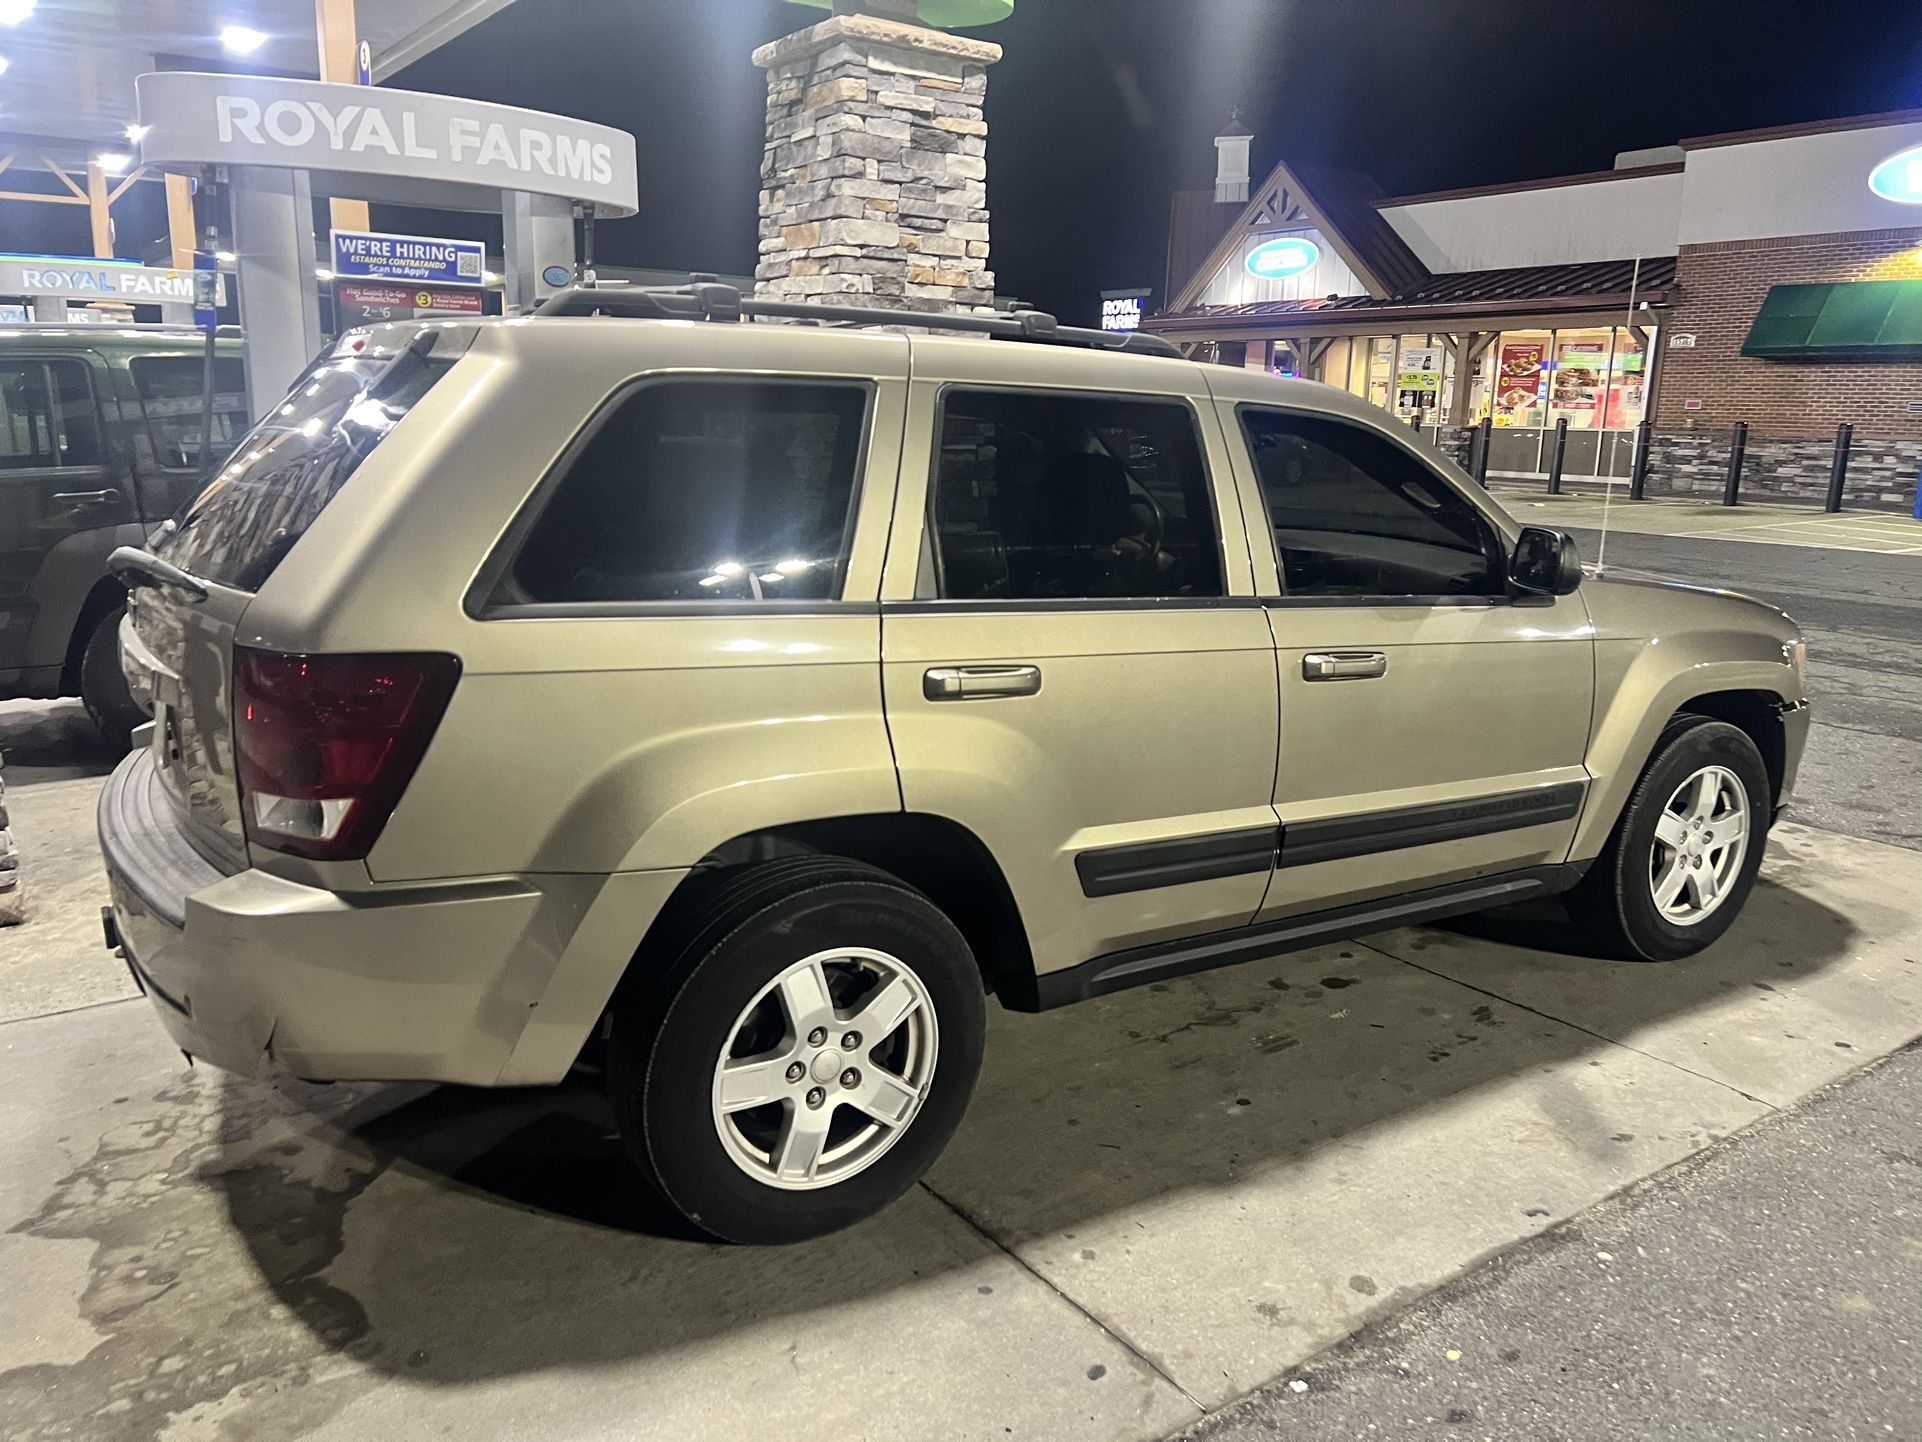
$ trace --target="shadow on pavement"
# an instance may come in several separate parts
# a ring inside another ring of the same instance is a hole
[[[4,758],[6,782],[13,787],[42,782],[106,775],[126,753],[103,742],[78,700],[0,702],[0,758]]]
[[[560,1088],[502,1093],[448,1088],[279,1088],[321,1112],[293,1116],[294,1138],[267,1147],[256,1134],[261,1085],[224,1082],[220,1104],[231,1111],[220,1146],[200,1160],[201,1184],[218,1190],[262,1280],[322,1347],[416,1381],[449,1384],[625,1360],[698,1345],[791,1314],[847,1306],[978,1260],[922,1190],[852,1232],[777,1252],[703,1244],[646,1192],[627,1164],[596,1086],[586,1077]],[[997,1016],[976,1104],[930,1186],[1006,1244],[1175,1195],[1239,1183],[1257,1169],[1284,1169],[1381,1123],[1533,1070],[1606,1050],[1597,1038],[1471,991],[1353,943],[1149,988],[1043,1016]],[[1764,982],[1807,979],[1849,952],[1856,932],[1846,919],[1796,892],[1765,883],[1731,936],[1696,960],[1663,968],[1599,962],[1620,984],[1620,1015],[1629,1025],[1678,1015]],[[1794,961],[1764,939],[1796,937]]]

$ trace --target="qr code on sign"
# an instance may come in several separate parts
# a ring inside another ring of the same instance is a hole
[[[480,278],[482,274],[482,256],[474,252],[461,252],[457,258],[457,274],[464,277]]]

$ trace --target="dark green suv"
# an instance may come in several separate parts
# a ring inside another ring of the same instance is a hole
[[[0,329],[0,698],[80,696],[104,737],[121,743],[145,715],[130,697],[118,660],[117,633],[125,589],[105,572],[104,561],[116,546],[141,543],[151,530],[193,495],[200,486],[204,341],[197,331],[145,327],[33,325]],[[218,460],[247,428],[240,337],[223,335],[216,342],[212,450]]]

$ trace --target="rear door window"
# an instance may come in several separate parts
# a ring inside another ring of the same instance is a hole
[[[1185,403],[1158,398],[954,389],[944,395],[932,508],[938,593],[944,599],[973,600],[1206,598],[1224,595],[1219,540],[1209,498],[1209,482],[1193,412]]]
[[[244,590],[257,590],[372,451],[454,363],[409,350],[396,357],[333,357],[303,377],[285,401],[248,434],[216,477],[177,517],[177,529],[162,546],[165,558],[200,578]]]
[[[203,462],[199,453],[203,424],[204,360],[198,356],[136,356],[128,363],[144,412],[147,430],[157,465],[169,469],[198,469]],[[224,458],[247,428],[247,403],[242,362],[238,358],[217,357],[214,364],[211,451],[214,458]]]
[[[849,551],[850,519],[865,432],[869,387],[856,383],[671,379],[640,384],[616,400],[559,476],[495,598],[496,604],[825,601],[839,598]]]

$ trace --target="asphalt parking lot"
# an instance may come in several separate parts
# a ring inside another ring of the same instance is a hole
[[[1595,1304],[1548,1262],[1615,1248],[1610,1198],[1686,1162],[1703,1171],[1749,1138],[1821,1124],[1804,1100],[1922,1035],[1922,855],[1912,814],[1922,738],[1913,560],[1863,551],[1798,560],[1799,548],[1620,533],[1609,544],[1618,565],[1747,584],[1809,618],[1821,714],[1798,824],[1779,829],[1753,905],[1723,943],[1683,966],[1631,967],[1525,944],[1512,925],[1397,932],[1120,995],[1045,1016],[996,1015],[980,1091],[956,1142],[925,1182],[886,1214],[844,1235],[777,1252],[713,1247],[684,1237],[632,1185],[592,1083],[529,1093],[239,1080],[181,1063],[100,944],[90,808],[103,759],[85,749],[71,707],[0,707],[0,738],[37,918],[0,938],[0,1258],[0,1435],[23,1438],[516,1436],[1157,1438],[1202,1422],[1315,1435],[1392,1435],[1402,1415],[1464,1435],[1595,1435],[1457,1401],[1313,1384],[1306,1401],[1349,1410],[1288,1413],[1292,1380],[1348,1377],[1344,1338],[1372,1345],[1499,1271],[1559,1287],[1570,1314]],[[1891,1320],[1867,1376],[1863,1432],[1922,1433],[1915,1381],[1877,1353],[1905,1334]],[[1658,1296],[1617,1362],[1677,1346]],[[1922,1214],[1922,1172],[1896,1173],[1875,1206]],[[1409,1345],[1480,1355],[1448,1328],[1424,1327]],[[1807,1384],[1827,1386],[1824,1333],[1807,1326]],[[1503,1344],[1490,1350],[1478,1386],[1500,1389]],[[1653,1373],[1654,1402],[1689,1379]],[[1795,1322],[1793,1292],[1769,1304]],[[1729,1228],[1767,1225],[1732,1209]]]

